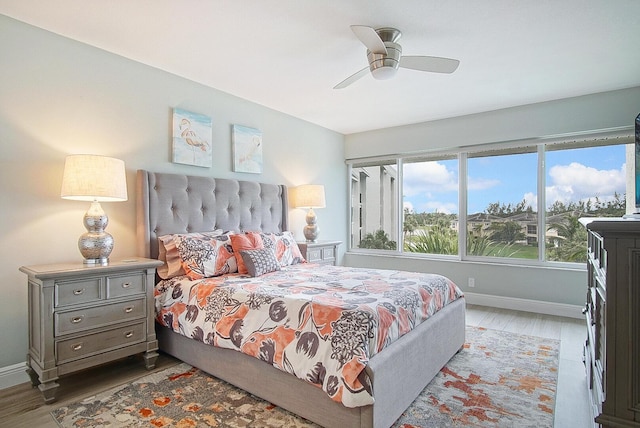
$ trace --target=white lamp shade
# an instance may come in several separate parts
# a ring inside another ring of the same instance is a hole
[[[295,188],[295,207],[300,208],[323,208],[326,206],[325,199],[324,185],[302,185]]]
[[[121,160],[109,157],[93,155],[71,155],[66,158],[61,191],[61,197],[65,199],[88,201],[102,201],[106,202],[117,201],[124,201],[128,200],[126,182],[125,163]]]

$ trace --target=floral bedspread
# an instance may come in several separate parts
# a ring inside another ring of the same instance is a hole
[[[315,265],[304,263],[285,267],[281,270],[256,277],[233,274],[193,281],[184,276],[161,281],[154,289],[157,321],[181,334],[211,345],[237,350],[265,361],[277,368],[321,387],[332,399],[351,408],[373,403],[370,385],[364,370],[370,358],[446,305],[464,294],[449,278],[434,274]]]

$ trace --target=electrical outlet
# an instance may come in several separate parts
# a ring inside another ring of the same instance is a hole
[[[475,279],[476,278],[470,277],[468,279],[468,286],[471,288],[475,287]]]

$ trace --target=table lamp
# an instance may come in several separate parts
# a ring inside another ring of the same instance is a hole
[[[307,224],[304,228],[303,232],[307,242],[316,242],[319,232],[319,228],[317,225],[317,218],[312,208],[325,208],[325,194],[323,185],[311,185],[299,185],[295,191],[295,208],[308,208],[309,210],[306,216],[306,222]]]
[[[91,202],[91,206],[85,214],[83,220],[87,232],[81,235],[78,241],[78,247],[84,259],[84,264],[91,265],[107,265],[109,256],[112,251],[114,243],[113,237],[104,230],[108,224],[108,217],[101,207],[100,202],[124,201],[128,200],[126,182],[125,165],[122,160],[109,157],[93,155],[71,155],[66,158],[63,176],[61,194],[62,199],[86,201]]]

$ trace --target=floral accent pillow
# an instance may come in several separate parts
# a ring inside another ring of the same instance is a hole
[[[249,232],[242,234],[235,234],[230,236],[233,250],[236,260],[239,274],[247,274],[248,272],[241,255],[241,251],[246,250],[259,249],[263,249],[264,247],[263,241],[259,233],[253,232]]]
[[[265,248],[266,249],[244,250],[240,251],[241,256],[250,276],[255,277],[263,275],[263,274],[280,270],[280,265],[271,249]]]
[[[264,245],[263,247],[272,249],[281,267],[306,262],[302,255],[293,235],[290,231],[285,231],[280,233],[262,233],[261,235]]]
[[[213,230],[215,231],[208,232],[181,234],[169,234],[158,237],[159,251],[158,259],[165,263],[156,270],[161,279],[169,279],[181,275],[185,275],[186,273],[182,266],[182,262],[174,241],[174,237],[214,237],[224,234],[223,230],[219,229]]]
[[[237,272],[237,265],[231,244],[231,235],[227,234],[216,236],[174,236],[174,242],[180,256],[182,267],[189,279],[194,280],[209,277],[219,276],[225,274]]]

